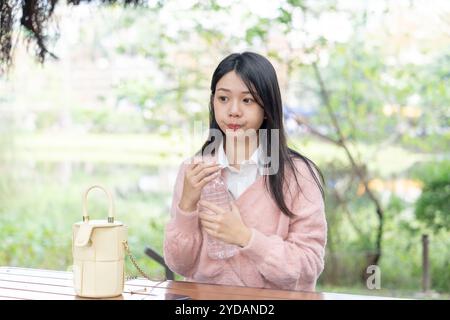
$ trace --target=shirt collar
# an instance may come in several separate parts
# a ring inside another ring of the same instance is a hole
[[[224,150],[223,143],[223,139],[220,143],[218,150],[218,154],[217,161],[221,168],[228,168],[232,170],[236,170],[235,168],[230,165],[227,157]],[[252,164],[257,165],[258,168],[261,169],[260,162],[259,163],[260,158],[261,148],[259,145],[256,150],[253,153],[249,160],[245,160],[240,164],[243,165],[248,164]]]

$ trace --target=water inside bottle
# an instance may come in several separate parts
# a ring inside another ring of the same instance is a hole
[[[202,192],[201,199],[213,203],[229,212],[231,210],[230,199],[229,193],[226,185],[221,176],[219,176],[210,182],[203,188]],[[238,249],[237,245],[229,244],[207,234],[207,248],[208,256],[212,259],[225,259],[229,258],[233,256],[237,253]],[[208,209],[204,208],[200,208],[200,210],[203,210],[209,214],[216,214]]]

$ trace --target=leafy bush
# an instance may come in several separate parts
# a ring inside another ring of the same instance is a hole
[[[427,164],[422,167],[416,172],[420,179],[424,181],[424,186],[422,194],[416,203],[415,214],[418,220],[423,222],[435,232],[450,230],[450,161],[444,161]]]

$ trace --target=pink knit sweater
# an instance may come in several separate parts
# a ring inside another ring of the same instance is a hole
[[[180,209],[178,205],[182,193],[184,174],[189,159],[180,166],[175,185],[170,220],[166,227],[164,241],[164,256],[166,263],[172,271],[184,276],[186,281],[254,287],[309,291],[314,291],[316,282],[324,267],[324,254],[326,242],[327,228],[323,202],[320,191],[304,162],[300,160],[294,160],[299,173],[298,178],[301,188],[300,194],[292,173],[287,173],[288,187],[285,187],[285,202],[296,216],[290,219],[280,211],[266,190],[263,176],[259,176],[256,181],[235,200],[243,221],[252,231],[251,239],[247,246],[239,249],[238,254],[226,260],[213,260],[208,257],[206,250],[206,233],[201,227],[197,211],[187,212]]]

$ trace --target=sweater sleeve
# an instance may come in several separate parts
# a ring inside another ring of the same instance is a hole
[[[178,204],[182,195],[184,179],[185,168],[187,164],[183,163],[180,167],[176,180],[174,190],[171,208],[171,217],[165,229],[164,242],[163,246],[164,250],[164,258],[166,263],[171,270],[186,277],[191,277],[194,271],[200,252],[202,241],[202,235],[199,223],[198,211],[191,212],[187,212],[179,208]]]
[[[285,193],[286,202],[296,217],[290,218],[288,236],[284,239],[278,235],[266,235],[253,228],[251,238],[247,246],[241,249],[241,253],[245,255],[251,259],[259,272],[265,279],[282,289],[314,291],[317,280],[324,267],[324,258],[327,234],[327,228],[324,204],[320,190],[305,165],[304,167],[300,164],[301,174],[297,176],[301,189],[300,194],[297,186],[292,197],[290,192]],[[295,185],[294,181],[290,181],[291,186]]]

